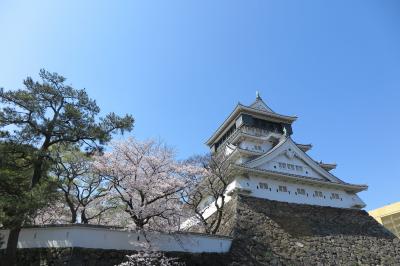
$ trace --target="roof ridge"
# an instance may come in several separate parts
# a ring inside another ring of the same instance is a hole
[[[256,96],[256,100],[251,104],[248,107],[255,109],[269,112],[274,113],[275,113],[262,99],[257,90]]]

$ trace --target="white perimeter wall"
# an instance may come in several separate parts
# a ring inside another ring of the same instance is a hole
[[[143,250],[148,248],[146,238],[150,241],[150,250],[167,251],[173,251],[197,253],[205,252],[212,253],[224,253],[229,251],[231,244],[231,239],[223,237],[194,234],[178,233],[172,234],[148,232],[145,237],[142,233],[124,231],[102,228],[88,227],[80,226],[73,226],[52,227],[36,228],[26,228],[21,230],[18,243],[18,248],[49,248],[76,247],[100,249],[133,250]],[[0,232],[6,242],[8,237],[8,230],[0,230]],[[0,249],[7,247],[5,242]]]

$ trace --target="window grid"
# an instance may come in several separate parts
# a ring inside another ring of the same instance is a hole
[[[340,197],[338,193],[332,193],[331,198],[334,199],[340,199]]]
[[[279,162],[278,163],[279,168],[283,169],[287,169],[300,172],[303,172],[304,170],[303,166],[291,164],[287,163]]]
[[[320,191],[315,191],[314,194],[314,196],[319,197],[323,198],[321,197],[323,197],[323,193]]]
[[[279,186],[279,191],[282,192],[287,192],[287,187],[285,186]]]
[[[297,188],[297,193],[300,195],[305,195],[305,189],[299,188]]]

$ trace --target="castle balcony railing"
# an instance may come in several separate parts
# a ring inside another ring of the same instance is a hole
[[[241,140],[241,139],[246,138],[261,142],[269,140],[272,137],[278,140],[281,136],[281,134],[277,132],[265,130],[247,126],[242,126],[238,128],[223,142],[221,144],[218,148],[217,151],[219,151],[224,148],[226,144],[230,143],[234,144]]]
[[[268,141],[272,138],[278,140],[282,135],[278,133],[270,131],[269,131],[245,126],[240,128],[238,133],[230,139],[230,143],[235,144],[244,138],[258,142],[263,142]]]
[[[243,126],[240,128],[242,132],[247,134],[250,135],[260,137],[266,137],[272,133],[272,132],[265,129],[261,129],[247,126]]]

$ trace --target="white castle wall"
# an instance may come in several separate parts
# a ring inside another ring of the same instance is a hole
[[[225,195],[225,203],[228,203],[232,198],[229,193],[238,188],[249,192],[248,196],[291,203],[314,205],[335,207],[338,208],[353,208],[354,205],[364,205],[364,202],[354,193],[350,193],[340,190],[324,187],[307,185],[285,181],[285,182],[267,178],[252,176],[245,178],[238,177],[228,185]],[[203,217],[206,218],[210,217],[216,210],[214,201],[207,200],[203,202],[208,204],[204,210]],[[181,224],[183,229],[196,225],[199,221],[194,217],[187,220]],[[314,196],[314,191],[321,191],[324,197],[318,197]],[[283,192],[279,191],[279,186],[287,186],[287,192]],[[296,194],[298,188],[305,190],[305,195]],[[260,183],[268,184],[268,189],[264,189],[260,187]],[[332,193],[336,193],[339,195],[339,199],[331,198]],[[221,200],[219,200],[219,205]]]
[[[338,208],[350,208],[357,204],[362,205],[364,204],[360,198],[354,193],[348,193],[342,190],[338,190],[329,188],[313,186],[287,182],[289,181],[281,182],[277,180],[260,177],[251,176],[248,178],[236,178],[233,182],[228,185],[225,198],[225,203],[228,203],[232,198],[229,193],[238,188],[250,191],[249,196],[279,201],[292,203],[314,205],[335,207]],[[210,217],[216,210],[214,201],[207,201],[208,204],[203,214],[204,219]],[[181,224],[183,229],[190,227],[198,223],[197,219],[194,217],[187,220]],[[314,196],[314,191],[320,191],[323,193],[323,197],[318,197]],[[279,186],[287,186],[287,192],[283,192],[279,191]],[[305,190],[305,195],[296,194],[298,188]],[[264,189],[260,187],[260,183],[264,183],[268,184],[268,189]],[[339,195],[339,199],[330,198],[332,193],[336,193]]]
[[[56,226],[36,228],[25,228],[21,230],[18,243],[18,248],[52,248],[77,247],[99,249],[130,250],[143,250],[149,248],[147,241],[149,241],[151,250],[164,251],[172,251],[183,252],[200,253],[204,252],[209,253],[224,253],[229,251],[232,241],[230,238],[190,233],[176,233],[172,234],[151,232],[147,232],[145,237],[143,233],[133,232],[97,227],[91,227],[76,225],[68,226]],[[0,233],[6,241],[8,237],[8,230],[0,230]],[[8,243],[4,243],[0,249],[4,249]]]
[[[328,206],[342,208],[351,208],[355,205],[358,204],[362,205],[363,203],[357,195],[353,193],[348,193],[342,190],[338,190],[329,188],[305,185],[303,184],[291,183],[287,181],[281,182],[277,180],[251,176],[247,179],[241,179],[236,183],[238,187],[252,190],[250,196],[292,203],[307,204],[313,205]],[[305,189],[306,195],[296,195],[297,188]],[[313,197],[314,191],[321,191],[324,197]],[[269,189],[262,189],[259,185],[260,182],[268,184]],[[286,186],[288,191],[288,192],[279,192],[279,186]],[[331,199],[331,193],[335,193],[339,194],[340,199]]]

